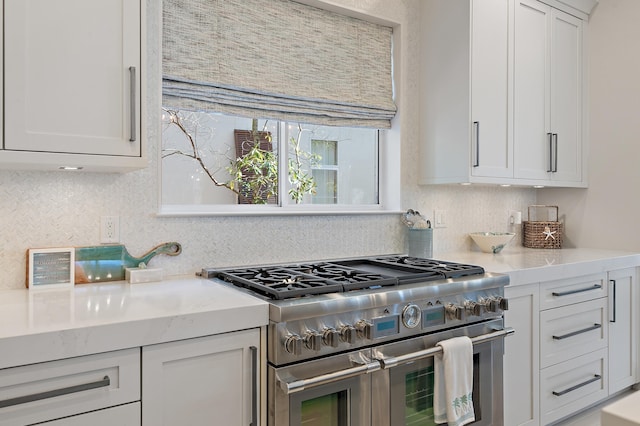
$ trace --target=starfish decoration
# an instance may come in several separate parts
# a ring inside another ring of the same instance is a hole
[[[543,234],[546,236],[545,239],[546,240],[550,237],[555,240],[555,236],[552,234],[554,234],[558,231],[551,231],[549,227],[547,226],[546,225]]]

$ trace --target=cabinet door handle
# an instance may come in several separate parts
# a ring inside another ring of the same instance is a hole
[[[576,331],[566,334],[559,336],[554,335],[551,337],[555,340],[560,340],[575,336],[584,333],[601,328],[602,326],[603,325],[597,323],[592,326]]]
[[[251,353],[252,375],[252,380],[251,389],[252,393],[251,412],[251,422],[249,426],[258,426],[258,360],[258,349],[254,346],[250,346],[249,349]]]
[[[137,97],[136,88],[136,67],[133,66],[129,67],[130,77],[130,137],[129,142],[136,142],[136,101]]]
[[[552,296],[560,297],[577,293],[589,291],[602,288],[602,286],[603,285],[597,284],[591,287],[573,290],[568,291],[564,292],[552,292]]]
[[[601,379],[600,375],[595,374],[594,377],[593,377],[588,380],[561,391],[552,391],[552,394],[556,396],[561,396],[568,393],[592,383]]]
[[[41,400],[84,391],[104,387],[108,387],[110,384],[110,380],[109,376],[104,376],[104,379],[93,382],[77,385],[67,387],[44,392],[7,399],[0,401],[0,408],[18,405]]]
[[[554,155],[553,172],[557,172],[558,170],[558,134],[554,132],[553,136],[554,144]]]
[[[613,305],[612,314],[612,319],[609,321],[615,324],[616,320],[616,280],[610,280],[612,291],[612,307]]]
[[[475,161],[473,165],[473,167],[479,167],[479,153],[480,147],[479,136],[480,126],[479,121],[473,121],[475,136]]]
[[[551,133],[547,133],[548,140],[549,144],[549,166],[547,172],[553,172],[553,134]]]

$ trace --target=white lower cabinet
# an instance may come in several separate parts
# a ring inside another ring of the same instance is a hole
[[[140,425],[141,406],[140,402],[137,402],[128,404],[65,418],[48,422],[42,423],[47,426],[85,426],[89,425],[94,426],[135,426]]]
[[[548,425],[562,418],[578,412],[584,408],[608,397],[607,376],[607,349],[605,348],[572,359],[541,370],[540,374],[541,388],[540,397],[541,421],[542,425]]]
[[[570,305],[558,308],[540,311],[540,339],[541,369],[573,358],[582,354],[607,347],[606,297],[594,300]]]
[[[539,405],[538,401],[539,383],[539,323],[538,319],[539,311],[539,284],[505,287],[505,296],[509,301],[509,310],[505,312],[505,326],[514,328],[517,332],[505,339],[504,374],[504,413],[505,425],[516,426],[524,425],[531,426],[539,424]]]
[[[552,424],[635,384],[638,380],[638,308],[640,297],[636,284],[636,267],[606,272],[505,288],[505,295],[509,300],[509,309],[505,314],[505,325],[515,329],[516,333],[505,340],[504,377],[504,404],[505,426],[532,426]]]
[[[192,426],[220,424],[227,426],[257,424],[259,401],[258,395],[260,372],[258,360],[259,356],[260,333],[258,329],[243,331],[147,346],[143,347],[142,352],[143,377],[142,382],[142,425],[147,426]]]
[[[636,383],[637,379],[637,360],[638,330],[637,307],[639,302],[635,267],[608,272],[609,288],[609,313],[608,317],[609,339],[609,393],[612,394],[624,389]]]
[[[125,350],[65,359],[0,370],[0,423],[4,426],[20,426],[58,419],[140,400],[140,348],[134,348]],[[121,419],[117,415],[111,418],[115,424],[129,425],[127,422],[119,423],[115,420]],[[56,424],[75,424],[62,421]]]
[[[20,426],[38,424],[61,426],[161,426],[206,426],[218,424],[228,426],[259,426],[261,409],[261,329],[246,330],[58,360],[10,368],[0,369],[0,426]]]

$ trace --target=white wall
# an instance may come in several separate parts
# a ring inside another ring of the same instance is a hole
[[[178,240],[183,246],[183,253],[177,257],[158,256],[149,265],[165,268],[165,274],[192,274],[204,267],[292,261],[398,252],[404,249],[404,230],[399,215],[241,217],[161,218],[155,216],[158,204],[158,183],[159,111],[150,110],[147,131],[151,163],[147,169],[127,174],[56,173],[0,171],[0,288],[19,288],[24,285],[27,249],[31,247],[56,247],[95,245],[99,243],[100,215],[120,215],[121,240],[133,255],[140,255],[161,242]],[[481,230],[506,230],[508,209],[523,210],[535,201],[535,190],[491,187],[424,187],[417,185],[419,165],[415,153],[420,142],[417,80],[419,23],[415,11],[419,0],[333,0],[324,2],[345,7],[401,24],[401,78],[399,82],[402,144],[402,186],[401,190],[403,209],[413,208],[430,215],[434,208],[447,210],[448,228],[434,231],[434,257],[451,250],[470,249],[472,244],[466,233]],[[148,92],[151,98],[159,96],[160,78],[158,51],[149,51]],[[160,30],[150,21],[151,38],[156,37]],[[147,0],[148,8],[157,7],[162,2]],[[156,98],[150,105],[160,104]],[[157,38],[150,45],[158,45]]]
[[[640,14],[640,2],[636,0],[600,0],[590,16],[589,29],[589,59],[588,72],[590,133],[589,189],[584,190],[554,189],[539,190],[538,201],[545,204],[556,204],[564,212],[567,246],[595,247],[636,251],[640,250],[640,65],[640,26],[637,21]]]

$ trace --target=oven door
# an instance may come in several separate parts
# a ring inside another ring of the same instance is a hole
[[[365,350],[314,360],[278,368],[268,365],[268,384],[269,426],[355,426],[371,424],[371,373],[380,369],[380,362],[371,359],[370,350]]]
[[[473,404],[476,421],[470,424],[478,426],[503,425],[503,338],[509,331],[495,331],[503,329],[503,320],[499,319],[486,323],[473,325],[382,346],[373,350],[373,357],[380,360],[384,368],[373,375],[372,389],[373,425],[380,426],[419,425],[423,426],[434,425],[433,400],[434,379],[433,370],[435,353],[439,351],[435,345],[439,341],[454,337],[466,335],[474,339],[473,354]]]

